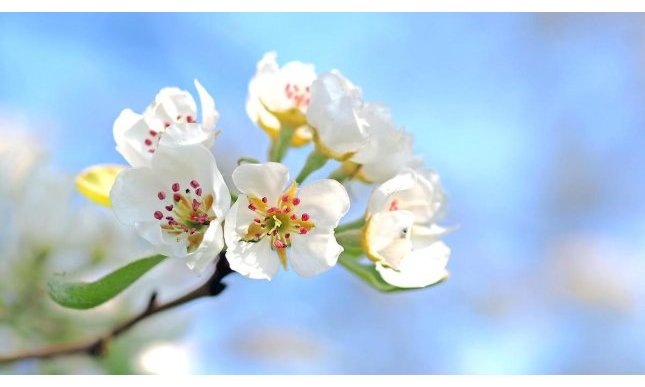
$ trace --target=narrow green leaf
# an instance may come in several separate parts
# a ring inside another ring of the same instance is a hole
[[[354,257],[343,254],[339,258],[338,263],[374,288],[382,292],[394,292],[414,290],[424,288],[401,288],[390,284],[383,280],[379,273],[376,270],[373,264],[366,265],[359,262],[357,257]],[[430,286],[433,286],[444,281],[442,280]]]
[[[155,255],[149,257],[143,258],[128,264],[94,282],[66,282],[64,275],[54,275],[48,282],[48,289],[50,297],[56,302],[62,306],[75,309],[89,309],[97,306],[109,300],[117,295],[128,287],[143,275],[167,257],[160,255]]]

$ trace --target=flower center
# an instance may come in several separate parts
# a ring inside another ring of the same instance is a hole
[[[144,139],[143,142],[146,148],[147,148],[147,152],[152,154],[156,151],[159,142],[166,129],[172,124],[168,121],[164,122],[163,128],[161,131],[157,131],[149,127],[148,134]],[[184,122],[189,123],[196,123],[195,119],[190,115],[183,116],[179,115],[173,123],[180,123]]]
[[[202,187],[198,181],[192,180],[183,191],[178,181],[172,184],[169,191],[161,191],[157,193],[157,197],[162,203],[163,207],[153,213],[154,218],[160,221],[162,230],[167,233],[176,236],[177,241],[186,237],[188,244],[188,251],[190,252],[197,248],[202,242],[205,231],[216,216],[212,208],[213,200],[213,195],[209,193],[203,196]]]
[[[241,239],[247,242],[258,242],[264,238],[270,238],[272,248],[277,252],[283,266],[286,268],[286,248],[291,246],[291,234],[307,234],[315,225],[308,213],[297,214],[296,207],[300,204],[301,200],[295,195],[298,185],[294,182],[287,191],[280,195],[275,206],[269,205],[267,197],[257,198],[258,197],[247,196],[249,202],[248,209],[254,212],[257,216],[249,226],[246,235]]]
[[[310,86],[303,87],[296,84],[288,83],[285,86],[285,94],[288,99],[292,101],[295,107],[299,108],[304,107],[309,105],[310,99]]]

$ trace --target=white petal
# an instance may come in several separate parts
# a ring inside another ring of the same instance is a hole
[[[310,277],[321,273],[329,269],[335,265],[339,256],[343,252],[343,247],[338,244],[335,238],[332,230],[315,229],[306,234],[296,234],[291,236],[291,247],[288,252],[289,262],[291,266],[297,274],[303,277]]]
[[[201,144],[207,147],[214,135],[214,133],[203,130],[202,126],[196,123],[176,123],[167,128],[164,132],[159,143],[171,146]]]
[[[156,253],[176,258],[183,258],[188,254],[187,249],[187,242],[185,238],[177,238],[167,233],[162,232],[159,221],[142,221],[135,224],[136,232],[143,238],[152,244]]]
[[[240,240],[240,234],[237,230],[246,228],[249,224],[238,223],[238,216],[240,203],[238,200],[231,208],[226,217],[224,228],[224,236],[227,247],[226,256],[232,270],[252,279],[265,279],[270,280],[277,272],[279,268],[279,259],[277,253],[271,249],[270,238],[264,238],[260,241],[256,243],[245,242]]]
[[[388,180],[374,189],[369,199],[368,205],[367,209],[368,213],[376,213],[382,211],[387,211],[389,208],[391,197],[396,193],[412,188],[415,184],[415,180],[413,174],[409,172],[398,174],[398,175]]]
[[[206,132],[210,132],[214,131],[219,115],[218,111],[216,109],[215,102],[211,95],[207,91],[196,78],[194,82],[196,88],[200,99],[201,107],[201,113],[202,117],[201,124],[203,128]]]
[[[366,146],[362,147],[350,160],[362,165],[361,174],[371,182],[382,182],[393,177],[406,167],[414,163],[413,146],[412,136],[408,133],[395,127],[391,119],[391,115],[388,106],[368,102],[363,110],[363,115],[368,125],[367,130],[368,140]]]
[[[159,91],[155,98],[155,103],[149,107],[149,110],[155,110],[157,114],[161,116],[163,120],[172,123],[176,122],[178,117],[181,116],[183,120],[188,114],[196,120],[196,104],[191,94],[184,90],[174,87],[167,87]],[[157,105],[160,109],[158,110],[155,109]]]
[[[377,264],[376,269],[384,280],[392,285],[404,288],[415,288],[428,286],[438,282],[447,277],[448,273],[446,269],[450,253],[450,249],[443,242],[439,241],[424,249],[415,250],[402,261],[398,271]]]
[[[311,126],[315,128],[322,144],[334,152],[340,155],[357,151],[366,144],[367,140],[365,129],[366,124],[360,116],[362,105],[361,92],[338,72],[329,72],[322,75],[312,83],[310,102],[307,112],[307,119]]]
[[[221,174],[218,169],[214,158],[211,152],[203,146],[199,145],[171,146],[160,144],[151,163],[154,173],[162,178],[165,183],[164,187],[167,191],[173,183],[178,182],[183,189],[189,187],[190,180],[197,180],[205,191],[204,195],[210,191],[215,195],[213,209],[220,220],[230,205],[230,194]]]
[[[366,225],[365,238],[368,250],[366,253],[374,260],[381,261],[392,267],[397,268],[402,260],[412,251],[411,230],[414,220],[414,215],[408,211],[386,211],[373,214]]]
[[[347,212],[350,206],[350,199],[344,186],[335,180],[327,179],[322,179],[303,186],[297,194],[301,201],[297,209],[299,213],[308,213],[316,228],[320,228],[327,229],[336,227],[341,219]]]
[[[279,163],[270,162],[263,164],[242,164],[235,169],[232,175],[233,182],[241,193],[259,198],[266,197],[272,202],[279,197],[285,188],[289,180],[289,173],[287,167]]]
[[[128,163],[134,167],[144,166],[149,165],[151,155],[144,143],[145,139],[148,137],[149,127],[143,117],[129,109],[123,110],[115,121],[113,127],[113,134],[116,144],[116,149],[125,159]]]
[[[214,222],[209,227],[205,233],[203,240],[199,247],[194,251],[186,256],[186,263],[189,268],[199,275],[203,273],[210,264],[216,262],[218,255],[224,247],[224,243],[223,232],[221,224]]]
[[[119,173],[110,192],[110,199],[114,213],[119,221],[126,224],[133,225],[137,222],[155,220],[153,213],[161,208],[157,197],[157,193],[165,188],[161,180],[148,168],[142,167],[138,168],[126,169]]]
[[[422,224],[428,224],[434,222],[445,206],[445,197],[441,188],[438,176],[434,171],[428,170],[418,170],[404,169],[401,173],[377,187],[371,194],[368,204],[368,213],[372,213],[389,210],[393,207],[403,210],[407,210],[413,212],[415,216],[415,223]]]

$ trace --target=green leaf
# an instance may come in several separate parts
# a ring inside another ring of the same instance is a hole
[[[374,264],[365,265],[358,262],[358,257],[354,257],[344,254],[339,257],[338,263],[374,288],[382,292],[394,292],[414,290],[424,288],[401,288],[390,284],[385,281],[376,270]],[[442,280],[430,286],[433,286],[442,282]]]
[[[56,302],[62,306],[75,309],[89,309],[98,306],[119,294],[152,268],[165,259],[166,257],[162,255],[156,255],[143,258],[128,264],[94,282],[66,282],[63,275],[54,275],[48,282],[48,291],[51,298]]]

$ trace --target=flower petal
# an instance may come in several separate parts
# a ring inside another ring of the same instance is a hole
[[[184,118],[189,115],[196,120],[196,104],[192,95],[188,92],[175,87],[167,87],[160,90],[156,96],[155,101],[146,111],[145,115],[152,113],[162,118],[162,120],[172,123],[177,122],[179,117]]]
[[[285,188],[289,180],[289,173],[287,167],[279,163],[270,162],[263,164],[242,164],[235,169],[232,175],[233,182],[241,193],[252,196],[261,198],[266,196],[272,201],[278,197]]]
[[[218,111],[216,109],[215,102],[211,95],[207,91],[196,78],[194,84],[197,90],[200,99],[201,109],[201,124],[205,132],[210,132],[214,131],[219,115]]]
[[[339,156],[357,151],[366,144],[367,139],[365,129],[366,124],[360,116],[362,105],[361,91],[338,72],[334,71],[323,74],[312,83],[310,102],[307,112],[307,118],[310,125],[315,128],[321,144]]]
[[[212,187],[215,198],[213,208],[218,218],[222,219],[230,204],[230,194],[222,176],[217,167],[216,162],[212,154],[208,149],[201,145],[169,146],[165,144],[160,144],[155,155],[152,160],[151,165],[155,175],[161,176],[165,184],[163,188],[167,189],[171,185],[177,181],[183,187],[188,187],[191,180],[196,180],[204,187]]]
[[[365,229],[364,243],[366,247],[366,254],[373,260],[397,269],[402,260],[412,251],[411,230],[414,223],[414,215],[408,211],[386,211],[374,214],[369,219]]]
[[[150,168],[141,167],[137,168],[127,169],[119,173],[110,192],[110,200],[114,212],[118,220],[125,224],[133,225],[137,222],[154,220],[154,212],[158,210],[159,204],[155,199],[158,192],[164,189],[163,184]]]
[[[335,265],[339,256],[343,252],[343,247],[338,244],[335,238],[332,230],[313,229],[310,233],[304,234],[296,234],[291,236],[291,247],[289,251],[289,262],[291,266],[297,274],[303,277],[310,277],[321,273],[329,269]]]
[[[144,142],[148,135],[149,127],[143,117],[129,109],[125,109],[120,114],[115,121],[113,125],[113,134],[116,145],[116,149],[132,167],[148,166],[151,155],[146,147]]]
[[[203,273],[209,265],[217,260],[218,255],[224,247],[224,242],[222,226],[218,223],[212,223],[206,231],[202,242],[196,250],[186,256],[186,263],[189,268],[199,275]]]
[[[404,288],[413,288],[429,286],[445,279],[448,275],[446,268],[449,259],[450,249],[442,241],[437,241],[427,248],[415,250],[402,261],[398,270],[399,271],[376,264],[376,269],[384,280],[392,285]]]
[[[279,259],[276,252],[272,250],[269,238],[264,238],[256,243],[245,242],[240,240],[240,233],[236,230],[248,227],[248,224],[237,223],[241,219],[237,218],[240,210],[240,201],[238,200],[231,208],[226,217],[224,228],[224,236],[227,247],[226,256],[232,269],[245,276],[254,279],[265,279],[270,280],[277,272],[279,268]]]
[[[308,213],[316,228],[328,229],[336,227],[343,216],[348,212],[350,205],[350,199],[344,186],[335,180],[329,179],[322,179],[303,186],[298,192],[298,197],[302,200],[297,210],[301,213]]]

